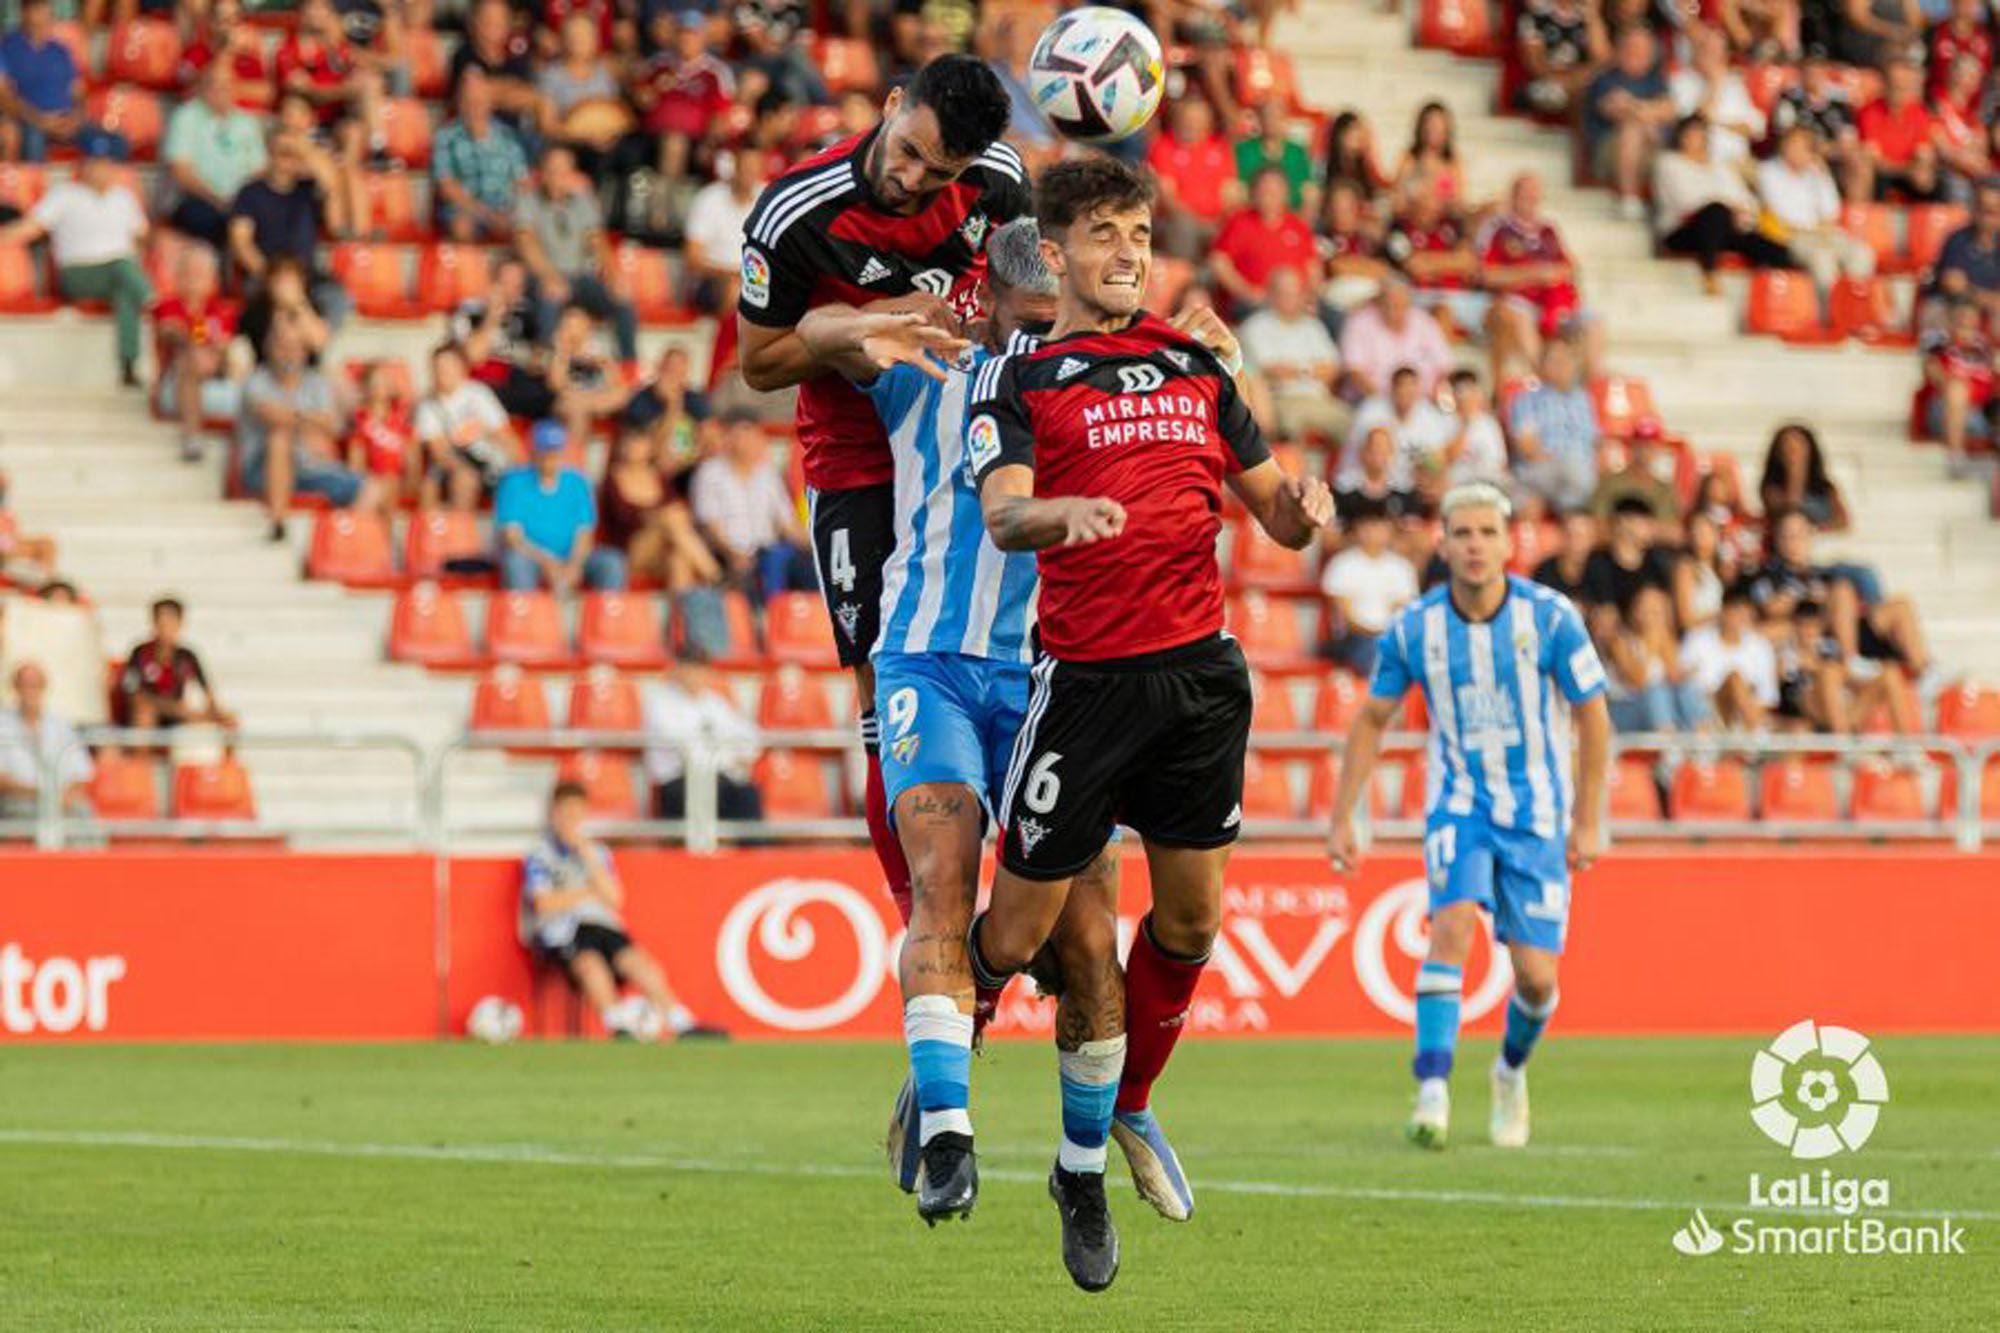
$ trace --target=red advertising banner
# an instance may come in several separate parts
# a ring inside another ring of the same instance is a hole
[[[113,853],[0,854],[0,1039],[419,1038],[437,1032],[440,961],[446,962],[445,1013],[455,1031],[478,998],[500,994],[532,1008],[537,978],[516,937],[518,862],[457,859],[440,900],[430,859],[211,852]],[[1567,1033],[1769,1032],[1809,1013],[1874,1031],[2000,1031],[2000,989],[1991,982],[1989,942],[2000,935],[2000,859],[1915,851],[1625,854],[1583,877],[1574,896],[1560,1023]],[[669,851],[620,852],[631,933],[661,959],[679,992],[702,1018],[759,1037],[893,1037],[901,1031],[894,967],[901,933],[871,857],[863,850],[755,850],[708,858]],[[1217,1035],[1395,1034],[1408,1030],[1411,982],[1424,948],[1424,883],[1413,857],[1382,855],[1355,882],[1335,879],[1320,856],[1243,851],[1232,860],[1219,940],[1189,1020],[1196,1031]],[[1482,945],[1467,970],[1466,1016],[1475,1029],[1494,1029],[1510,982],[1504,959]],[[1046,1033],[1053,1011],[1024,981],[1011,991],[995,1035]],[[1127,855],[1120,930],[1128,940],[1149,899],[1142,854]]]

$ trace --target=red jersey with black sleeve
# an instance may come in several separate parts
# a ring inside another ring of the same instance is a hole
[[[830,303],[860,305],[921,290],[945,298],[967,317],[976,312],[990,230],[1029,211],[1030,198],[1021,159],[1011,146],[996,142],[958,180],[938,191],[919,212],[905,217],[876,207],[862,169],[877,132],[872,130],[805,160],[768,184],[746,220],[738,314],[751,324],[774,329],[792,329],[811,308]],[[838,374],[827,373],[799,385],[797,424],[806,483],[817,490],[843,490],[889,483],[894,479],[894,464],[881,420],[869,400]]]
[[[1223,587],[1217,552],[1224,477],[1265,462],[1271,452],[1229,375],[1205,348],[1156,316],[1142,312],[1123,330],[1074,334],[997,358],[980,369],[970,394],[967,459],[979,483],[996,468],[1016,463],[1035,470],[1035,497],[1109,498],[1124,507],[1128,519],[1120,536],[1093,544],[1040,550],[1039,632],[1045,652],[1059,661],[1102,661],[1166,650],[1213,635],[1223,626]]]

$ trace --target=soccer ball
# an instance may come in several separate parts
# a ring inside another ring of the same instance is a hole
[[[524,1015],[520,1006],[499,996],[487,996],[476,1002],[468,1017],[466,1028],[468,1037],[489,1044],[505,1044],[518,1038],[524,1028]]]
[[[657,1010],[643,998],[634,996],[625,998],[614,1005],[605,1013],[604,1018],[608,1029],[625,1035],[635,1040],[648,1043],[658,1041],[664,1033],[666,1025]]]
[[[1139,18],[1107,7],[1088,7],[1065,13],[1045,30],[1029,59],[1028,82],[1035,104],[1062,134],[1084,143],[1102,144],[1122,140],[1142,129],[1155,113],[1166,90],[1162,50],[1156,36]]]

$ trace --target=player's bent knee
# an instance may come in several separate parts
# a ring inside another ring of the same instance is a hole
[[[1199,902],[1166,904],[1156,902],[1151,915],[1151,929],[1154,942],[1168,953],[1185,958],[1201,958],[1209,952],[1219,931],[1221,922],[1221,906],[1219,901],[1211,902]]]

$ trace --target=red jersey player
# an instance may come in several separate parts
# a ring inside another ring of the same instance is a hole
[[[1143,1111],[1179,1032],[1216,932],[1228,849],[1237,836],[1251,701],[1248,668],[1236,641],[1223,632],[1223,587],[1216,549],[1224,483],[1278,543],[1302,549],[1333,516],[1325,484],[1286,476],[1273,460],[1228,368],[1198,341],[1140,309],[1151,266],[1153,187],[1108,156],[1061,162],[1043,172],[1035,199],[1045,258],[1061,280],[1057,320],[1043,344],[989,362],[974,381],[966,445],[989,532],[1000,549],[1038,551],[1040,657],[1032,672],[1033,694],[1005,783],[1001,861],[988,912],[975,919],[967,946],[977,982],[991,991],[1028,964],[1061,917],[1072,877],[1101,852],[1117,822],[1143,835],[1154,899],[1127,959],[1125,1012],[1087,1014],[1089,1030],[1062,1034],[1063,1137],[1049,1186],[1062,1218],[1064,1263],[1079,1287],[1099,1291],[1116,1276],[1119,1249],[1104,1197],[1103,1170],[1114,1117]]]
[[[749,387],[763,392],[798,385],[797,427],[810,506],[813,545],[842,664],[854,670],[862,709],[862,737],[869,751],[867,812],[871,838],[906,922],[909,873],[887,818],[875,750],[873,674],[868,665],[881,619],[882,567],[896,546],[893,458],[880,419],[870,401],[809,349],[795,329],[807,310],[829,302],[920,311],[954,333],[976,304],[988,231],[1028,210],[1026,175],[1016,151],[999,141],[1010,120],[1009,99],[993,70],[975,58],[950,54],[928,64],[885,101],[880,126],[806,160],[768,184],[746,221],[738,311],[742,375]]]

